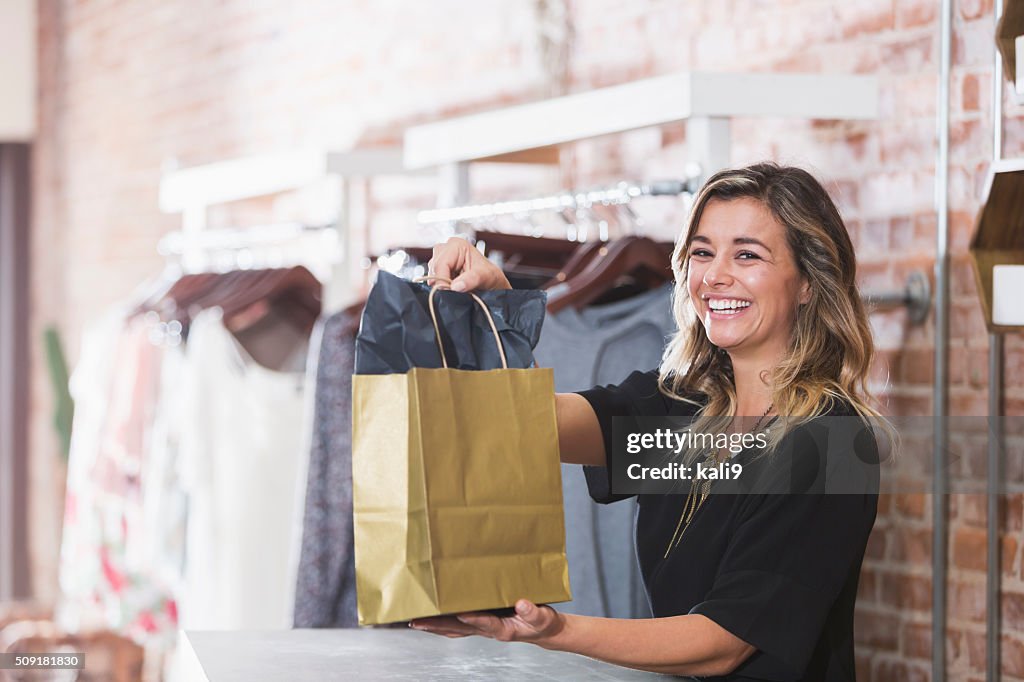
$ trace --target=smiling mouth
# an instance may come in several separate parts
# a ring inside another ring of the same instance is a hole
[[[706,304],[708,307],[708,311],[714,316],[721,318],[730,317],[734,317],[753,305],[754,304],[748,301],[744,301],[741,305],[736,301],[737,305],[717,308],[713,307],[710,302]]]
[[[726,319],[743,314],[751,305],[741,307],[733,308],[714,309],[709,306],[707,308],[709,313],[713,318]]]

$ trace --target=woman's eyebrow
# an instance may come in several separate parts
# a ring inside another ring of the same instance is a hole
[[[771,254],[772,250],[766,245],[758,239],[751,237],[738,237],[733,239],[733,244],[751,244],[760,246],[766,250]],[[702,235],[695,235],[691,240],[695,242],[699,241],[710,245],[711,243],[710,239]]]

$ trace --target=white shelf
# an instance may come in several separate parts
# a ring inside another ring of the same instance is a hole
[[[365,177],[393,174],[409,174],[404,166],[402,151],[397,147],[357,150],[345,152],[299,152],[248,157],[198,166],[166,173],[161,179],[159,193],[160,210],[167,213],[185,212],[196,207],[203,207],[296,189],[310,184],[330,175],[346,177]]]
[[[404,141],[404,163],[409,170],[468,161],[541,160],[551,155],[543,153],[561,144],[598,136],[696,118],[767,117],[792,117],[812,119],[873,119],[878,117],[878,82],[874,76],[834,75],[711,73],[691,72],[668,75],[533,103],[411,127],[406,131]]]

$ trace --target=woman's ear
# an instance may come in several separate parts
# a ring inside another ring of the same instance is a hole
[[[799,297],[799,305],[805,305],[810,301],[811,297],[811,289],[809,284],[805,278],[802,281]]]

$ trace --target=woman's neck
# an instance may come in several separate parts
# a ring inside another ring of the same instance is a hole
[[[737,400],[737,408],[736,415],[741,416],[755,416],[760,417],[768,409],[772,402],[772,388],[766,381],[772,368],[779,362],[781,354],[774,354],[751,357],[742,357],[731,356]]]

